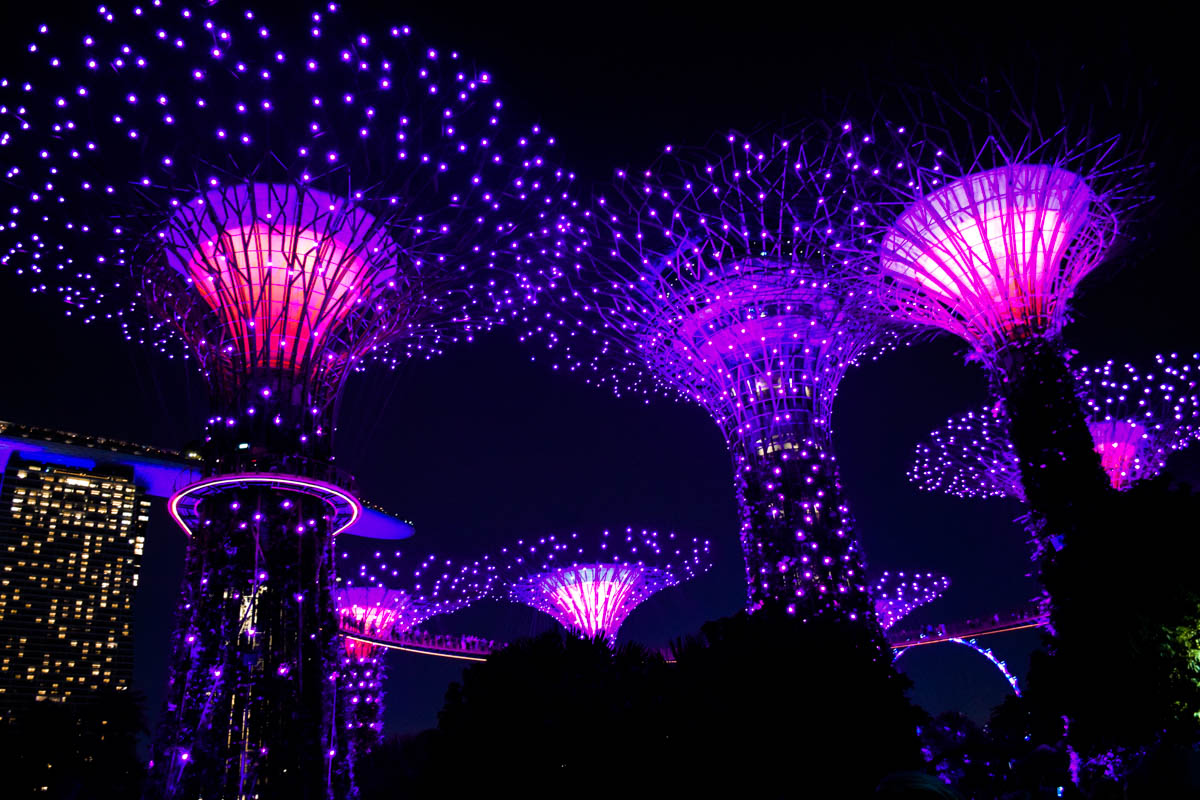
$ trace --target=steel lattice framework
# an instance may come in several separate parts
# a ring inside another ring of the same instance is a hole
[[[529,313],[526,337],[547,341],[553,357],[615,391],[665,392],[702,405],[721,428],[733,458],[741,514],[749,609],[774,601],[804,615],[836,608],[856,618],[869,612],[866,583],[837,474],[831,443],[831,416],[839,382],[850,365],[895,343],[868,287],[860,281],[844,243],[858,211],[850,189],[862,164],[846,147],[858,137],[848,124],[831,129],[814,124],[755,141],[734,132],[709,149],[669,149],[650,169],[637,173],[618,171],[615,184],[598,197],[579,225],[581,265],[560,287],[557,308]]]
[[[1155,356],[1154,364],[1142,370],[1129,363],[1119,366],[1111,361],[1099,366],[1075,370],[1075,380],[1087,414],[1087,424],[1100,460],[1113,488],[1123,490],[1162,471],[1170,454],[1187,447],[1200,438],[1200,353],[1182,357],[1175,353]],[[1013,497],[1024,500],[1019,460],[1008,437],[1007,419],[993,407],[952,419],[930,435],[930,442],[917,444],[915,460],[907,475],[922,490],[943,492],[962,497]]]
[[[597,537],[581,537],[577,532],[561,538],[552,535],[529,541],[521,540],[501,550],[508,600],[530,606],[553,617],[566,628],[586,637],[604,637],[611,643],[615,642],[618,630],[630,613],[648,598],[665,588],[682,584],[710,567],[709,543],[695,539],[687,540],[672,533],[660,538],[657,532],[627,528],[623,533],[604,531]]]
[[[348,374],[373,360],[394,366],[406,358],[428,357],[505,321],[528,299],[563,248],[561,213],[569,178],[545,156],[554,140],[535,125],[512,126],[488,74],[453,52],[429,47],[403,26],[354,31],[333,4],[308,16],[264,18],[225,5],[201,10],[155,2],[126,11],[100,6],[97,17],[40,26],[16,77],[0,77],[0,156],[3,160],[0,267],[29,279],[31,291],[60,301],[68,317],[117,323],[127,338],[197,364],[214,400],[206,434],[209,477],[171,500],[187,506],[190,538],[165,711],[155,742],[149,792],[164,797],[316,796],[341,797],[353,792],[336,719],[337,638],[332,590],[333,533],[358,512],[350,478],[330,465],[337,404]]]
[[[872,586],[871,595],[874,602],[876,616],[882,629],[886,631],[914,610],[939,598],[951,585],[950,579],[946,576],[933,573],[892,573],[885,571]]]

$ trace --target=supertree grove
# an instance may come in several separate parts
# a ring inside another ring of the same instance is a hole
[[[1042,128],[1036,109],[1013,98],[1011,88],[981,88],[977,95],[949,98],[911,93],[904,124],[889,124],[880,151],[888,154],[870,170],[875,180],[859,198],[867,205],[861,223],[865,270],[873,276],[880,296],[895,317],[960,336],[988,369],[995,393],[1003,400],[1028,502],[1041,521],[1062,532],[1078,526],[1079,509],[1095,505],[1107,485],[1077,398],[1060,334],[1069,317],[1069,304],[1078,286],[1128,233],[1129,211],[1138,205],[1143,167],[1129,138],[1097,136],[1090,125],[1071,124],[1068,110],[1058,105],[1053,112],[1069,122]]]
[[[334,536],[363,516],[352,479],[332,464],[337,407],[348,375],[375,360],[393,367],[405,358],[429,357],[512,317],[534,289],[531,277],[561,251],[559,214],[568,177],[544,156],[554,141],[536,126],[507,125],[490,76],[455,53],[429,47],[404,27],[352,32],[333,5],[306,18],[268,20],[224,6],[196,11],[155,2],[123,12],[102,5],[87,28],[41,24],[18,79],[2,79],[5,198],[0,262],[85,323],[114,321],[129,340],[179,354],[203,374],[213,404],[205,435],[206,477],[176,493],[169,508],[190,536],[165,708],[153,746],[149,794],[160,798],[343,797],[352,792],[337,715],[338,648],[332,577]]]
[[[1076,370],[1074,375],[1087,415],[1087,425],[1103,468],[1113,488],[1123,490],[1162,471],[1170,454],[1190,446],[1200,433],[1200,391],[1197,378],[1200,354],[1193,354],[1190,360],[1174,354],[1156,356],[1154,364],[1144,371],[1131,364],[1119,366],[1110,361],[1100,366]],[[1025,500],[1018,459],[1008,435],[1006,418],[989,407],[950,420],[916,448],[916,459],[909,471],[909,479],[925,491],[941,491],[962,497],[1012,497]]]
[[[872,586],[870,593],[874,603],[876,616],[882,629],[886,631],[914,610],[939,598],[950,586],[950,578],[933,573],[893,573],[884,571]]]
[[[532,540],[520,540],[500,551],[503,562],[501,570],[508,599],[541,611],[553,617],[567,629],[588,638],[601,637],[614,644],[620,626],[633,610],[662,589],[682,584],[711,567],[710,544],[696,539],[688,540],[673,533],[660,537],[657,532],[627,528],[623,533],[606,531],[594,537],[573,533],[562,538],[551,535]]]
[[[734,132],[717,140],[724,151],[668,147],[657,163],[643,172],[618,171],[616,182],[583,216],[579,266],[556,296],[567,320],[556,318],[553,310],[530,309],[526,337],[548,342],[552,355],[598,384],[650,394],[661,391],[703,406],[720,428],[732,457],[747,578],[747,607],[754,611],[769,603],[805,618],[832,610],[854,620],[871,614],[865,575],[833,454],[831,418],[838,386],[848,367],[896,341],[842,247],[856,209],[849,187],[862,165],[844,152],[857,135],[848,124],[831,128],[813,124],[755,141]]]

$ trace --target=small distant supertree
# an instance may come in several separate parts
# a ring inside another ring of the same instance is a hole
[[[384,685],[387,676],[386,647],[379,643],[412,629],[435,616],[456,612],[490,593],[497,574],[490,564],[457,568],[448,560],[428,555],[413,569],[399,567],[404,560],[401,551],[394,551],[390,557],[359,537],[345,537],[339,542],[341,559],[335,602],[343,648],[339,672],[341,727],[348,750],[348,759],[352,776],[363,756],[379,744],[383,729]]]
[[[552,138],[535,125],[513,125],[490,75],[454,52],[430,47],[404,26],[359,30],[332,3],[312,14],[265,17],[223,3],[195,9],[154,2],[124,10],[102,5],[89,21],[66,14],[39,28],[12,76],[0,76],[2,184],[0,267],[26,278],[34,295],[48,294],[74,320],[119,328],[127,340],[182,357],[202,374],[212,403],[205,431],[206,477],[171,498],[171,513],[191,535],[173,645],[171,678],[152,750],[149,795],[168,798],[282,796],[346,796],[343,755],[331,740],[338,647],[332,593],[333,537],[362,517],[352,479],[332,465],[337,409],[349,376],[373,362],[392,367],[410,358],[427,358],[508,320],[535,289],[533,275],[559,251],[558,217],[568,176],[546,160]]]
[[[1095,133],[1089,116],[1056,104],[1044,127],[1036,110],[1011,88],[986,84],[976,93],[923,94],[910,91],[903,121],[882,127],[875,152],[886,154],[871,166],[872,182],[861,182],[863,250],[871,255],[862,262],[892,314],[902,319],[960,336],[989,371],[996,395],[1003,401],[1028,503],[1039,519],[1060,534],[1079,526],[1078,514],[1098,507],[1108,483],[1100,467],[1067,364],[1060,332],[1069,319],[1069,304],[1078,286],[1128,233],[1130,212],[1140,204],[1144,167],[1138,156],[1140,141]]]
[[[1140,370],[1131,364],[1119,366],[1110,361],[1098,367],[1078,369],[1074,376],[1087,416],[1087,426],[1104,470],[1113,488],[1123,491],[1139,481],[1160,474],[1170,453],[1187,448],[1200,437],[1200,353],[1184,359],[1173,353],[1157,356],[1149,370]],[[923,490],[944,492],[961,497],[1012,497],[1025,501],[1019,460],[1009,437],[1007,418],[997,408],[988,407],[951,420],[930,435],[930,442],[919,444],[908,478]]]
[[[669,148],[649,170],[617,173],[615,185],[601,193],[583,217],[579,267],[556,295],[566,320],[557,318],[554,310],[530,309],[528,338],[548,341],[552,354],[594,382],[617,391],[662,392],[702,405],[722,431],[732,456],[747,577],[747,607],[754,611],[769,602],[805,618],[832,610],[851,619],[870,617],[867,584],[834,457],[831,419],[839,383],[849,366],[891,344],[886,322],[842,247],[855,216],[851,185],[861,164],[845,150],[858,137],[849,124],[829,127],[814,124],[752,139],[737,133],[719,137],[708,149]]]
[[[934,573],[908,573],[900,572],[892,573],[885,571],[872,586],[871,595],[880,626],[885,632],[914,610],[939,598],[950,587],[951,583],[948,577]]]
[[[562,538],[551,535],[532,540],[521,540],[501,550],[501,571],[508,599],[547,613],[571,631],[588,638],[601,637],[614,644],[620,626],[634,609],[660,590],[686,582],[711,567],[710,543],[669,534],[661,538],[655,531],[627,529],[623,533],[604,531],[598,536],[582,536],[576,532]]]

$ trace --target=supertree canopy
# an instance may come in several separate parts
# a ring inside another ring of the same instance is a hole
[[[950,586],[950,578],[933,573],[891,573],[885,570],[872,586],[871,594],[880,626],[885,632],[914,610],[939,598]]]
[[[568,367],[616,390],[665,391],[703,406],[722,430],[733,458],[750,610],[771,602],[803,616],[835,609],[857,619],[870,611],[867,589],[831,446],[831,416],[839,382],[850,365],[893,341],[841,245],[856,210],[848,187],[861,164],[845,147],[858,139],[851,127],[810,125],[757,143],[736,133],[719,138],[719,151],[669,148],[651,169],[635,173],[618,171],[616,183],[583,216],[582,261],[556,297],[570,322],[556,319],[553,311],[530,310],[527,337],[545,340]]]
[[[1059,99],[1047,110],[1051,125],[1044,129],[1039,119],[1040,95],[1018,96],[1011,86],[995,89],[984,81],[976,94],[925,95],[911,91],[901,124],[888,124],[884,144],[859,197],[864,206],[859,245],[872,255],[863,261],[889,310],[899,318],[959,335],[990,371],[996,393],[1004,400],[1029,502],[1038,517],[1061,529],[1075,526],[1080,507],[1094,507],[1106,484],[1067,369],[1060,337],[1076,287],[1128,233],[1130,212],[1144,199],[1139,194],[1143,170],[1132,138],[1096,134],[1090,121],[1077,124]]]
[[[190,535],[165,713],[153,748],[150,794],[165,797],[343,796],[350,791],[335,718],[337,646],[332,590],[332,536],[362,516],[350,478],[330,465],[336,406],[348,374],[369,362],[430,356],[509,318],[533,290],[533,275],[560,250],[558,213],[568,176],[551,166],[543,152],[554,142],[536,126],[513,127],[486,71],[418,40],[407,27],[350,30],[333,4],[307,17],[266,19],[235,8],[168,8],[158,1],[123,12],[101,5],[98,18],[40,26],[16,77],[0,78],[0,150],[5,158],[0,263],[86,323],[113,320],[128,338],[195,362],[207,380],[214,408],[206,432],[209,476],[172,497],[171,508]]]
[[[437,615],[455,612],[488,594],[497,575],[492,565],[470,565],[456,570],[449,560],[426,556],[415,569],[400,570],[404,558],[399,550],[388,555],[374,548],[376,544],[351,536],[339,539],[339,575],[335,601],[344,651],[340,660],[339,699],[351,770],[356,769],[362,756],[371,751],[380,741],[383,724],[384,696],[383,685],[387,675],[386,648],[376,643],[410,630]]]
[[[1188,359],[1171,354],[1156,356],[1154,365],[1144,372],[1129,364],[1118,366],[1110,361],[1098,367],[1078,369],[1074,375],[1087,415],[1087,427],[1113,489],[1124,490],[1136,482],[1160,474],[1169,455],[1194,443],[1200,433],[1200,390],[1198,384],[1200,353]],[[991,407],[949,420],[946,426],[933,432],[928,443],[919,444],[908,478],[924,490],[945,492],[962,497],[1012,497],[1025,500],[1018,459],[1008,435],[1007,419]]]
[[[673,533],[661,538],[656,532],[627,528],[623,533],[604,531],[598,536],[583,536],[573,533],[565,537],[547,536],[532,540],[521,540],[501,550],[503,564],[501,568],[509,600],[530,606],[551,616],[568,629],[587,637],[603,637],[614,643],[621,624],[636,607],[662,589],[680,584],[707,570],[711,564],[709,543],[695,539],[687,540]]]

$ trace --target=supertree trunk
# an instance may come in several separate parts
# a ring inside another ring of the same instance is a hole
[[[351,775],[356,777],[362,761],[382,740],[384,704],[383,684],[386,677],[386,649],[364,643],[347,641],[340,672],[340,707],[342,719],[340,725],[344,733]],[[357,792],[353,791],[350,796],[356,798]]]
[[[805,619],[831,611],[852,620],[873,620],[860,553],[852,535],[852,519],[841,488],[835,460],[826,447],[808,438],[796,444],[762,446],[741,441],[732,449],[741,524],[740,535],[746,566],[749,610],[775,605]]]
[[[1052,631],[1058,630],[1070,615],[1063,615],[1072,599],[1056,591],[1061,565],[1060,552],[1103,522],[1113,491],[1104,471],[1071,375],[1058,342],[1037,336],[1005,347],[997,359],[997,390],[1003,398],[1010,423],[1010,436],[1018,459],[1029,512],[1029,522]]]
[[[1006,346],[997,357],[998,391],[1003,398],[1010,423],[1010,436],[1020,462],[1022,482],[1029,506],[1053,526],[1062,526],[1064,534],[1074,524],[1085,505],[1106,496],[1111,484],[1102,467],[1074,382],[1058,343],[1039,337]]]
[[[312,496],[271,487],[245,486],[212,493],[200,503],[201,522],[190,541],[174,658],[166,705],[152,762],[148,793],[151,798],[219,798],[231,800],[270,796],[321,799],[345,797],[348,790],[345,746],[339,747],[336,719],[337,669],[336,622],[331,595],[332,545],[326,505]]]

